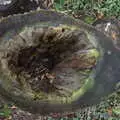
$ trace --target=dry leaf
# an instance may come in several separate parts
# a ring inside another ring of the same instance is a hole
[[[117,39],[117,34],[115,32],[111,32],[113,33],[111,34],[114,41],[115,40]]]

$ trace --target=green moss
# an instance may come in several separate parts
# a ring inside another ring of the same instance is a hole
[[[119,115],[120,115],[120,106],[119,108],[115,108],[112,110],[114,114]]]
[[[96,49],[92,49],[88,51],[90,52],[88,53],[91,58],[92,56],[96,58],[97,60],[99,56],[100,55],[98,51]]]
[[[71,99],[69,99],[70,104],[71,102],[77,100],[80,96],[85,95],[83,94],[89,90],[89,89],[93,87],[94,83],[94,79],[88,78],[85,83],[82,87],[83,88],[81,88],[75,92],[73,92],[73,96],[72,94]]]
[[[6,118],[6,119],[10,117],[12,113],[11,109],[9,108],[7,104],[5,104],[3,109],[0,109],[0,116]]]
[[[38,99],[41,100],[47,99],[47,94],[46,94],[42,92],[36,93],[38,92],[33,92],[33,96],[34,94],[33,99],[36,100]]]
[[[38,100],[36,99],[47,101],[50,103],[58,103],[65,104],[70,103],[76,100],[81,96],[84,95],[85,92],[88,92],[86,91],[93,87],[94,83],[94,80],[90,78],[88,78],[83,86],[81,86],[83,87],[73,92],[71,98],[69,95],[68,97],[66,96],[67,97],[59,96],[54,93],[47,94],[42,92],[40,93],[34,93],[34,100]]]

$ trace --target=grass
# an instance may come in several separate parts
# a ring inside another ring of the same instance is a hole
[[[84,14],[91,17],[86,18],[86,22],[87,20],[89,24],[89,21],[93,21],[94,16],[95,18],[98,17],[98,18],[101,17],[115,17],[119,19],[120,19],[120,0],[55,0],[54,3],[54,7],[57,11],[61,11],[66,12],[70,14]]]

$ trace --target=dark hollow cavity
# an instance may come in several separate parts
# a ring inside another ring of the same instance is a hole
[[[33,45],[29,47],[22,47],[22,49],[20,48],[17,52],[13,52],[9,53],[12,54],[9,60],[8,61],[8,65],[10,70],[17,75],[17,79],[18,79],[21,85],[25,83],[22,82],[21,76],[25,76],[24,77],[26,81],[30,86],[33,91],[38,92],[42,91],[47,93],[55,91],[57,89],[55,85],[55,77],[52,71],[55,69],[56,65],[63,61],[72,54],[77,51],[82,50],[86,50],[90,48],[91,48],[90,42],[88,45],[88,41],[86,36],[82,31],[77,33],[77,31],[72,31],[66,30],[62,28],[62,29],[55,32],[55,29],[54,29],[49,28],[45,30],[43,34],[39,39],[37,37],[35,40],[38,39],[38,43],[35,46]],[[26,37],[24,40],[24,35],[21,40],[28,41]],[[32,39],[31,39],[33,43],[34,45],[34,40]],[[79,42],[78,39],[80,39],[81,40]],[[24,46],[25,43],[21,45]],[[79,33],[80,38],[78,36]],[[12,46],[11,49],[13,49]],[[43,33],[38,33],[41,34]]]

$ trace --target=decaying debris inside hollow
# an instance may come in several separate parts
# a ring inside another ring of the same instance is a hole
[[[52,27],[36,28],[38,27],[30,28],[32,27],[26,28],[20,33],[12,39],[4,43],[4,44],[0,49],[0,58],[1,66],[0,66],[2,70],[4,75],[8,77],[10,79],[14,79],[19,82],[20,86],[24,89],[26,87],[30,89],[34,92],[37,93],[41,92],[50,93],[56,92],[56,94],[65,95],[69,95],[75,90],[79,89],[80,85],[80,84],[84,84],[84,79],[89,76],[88,75],[89,70],[95,66],[96,62],[96,56],[92,54],[91,50],[89,49],[94,49],[90,43],[85,33],[82,31],[76,29],[72,29],[65,26],[61,26],[63,27]]]

